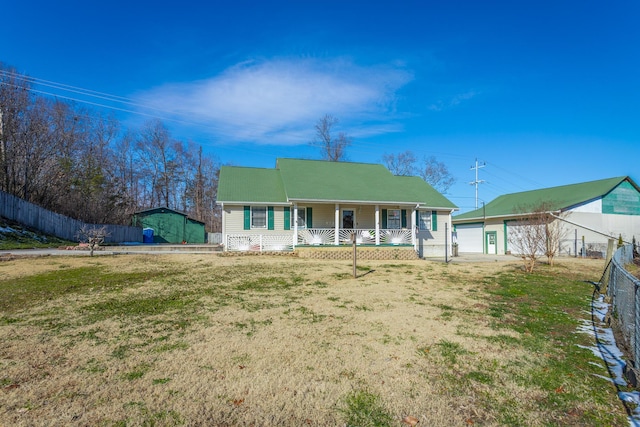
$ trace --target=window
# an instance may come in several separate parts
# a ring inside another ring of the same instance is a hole
[[[267,207],[251,207],[251,228],[267,228]]]
[[[301,229],[305,229],[306,227],[306,208],[304,207],[298,207],[297,210],[297,214],[298,228]]]
[[[431,230],[431,223],[432,213],[433,212],[429,211],[419,210],[421,211],[418,211],[419,218],[418,219],[419,230]]]
[[[387,211],[387,229],[400,229],[401,227],[401,213],[400,209],[390,209],[388,210]]]

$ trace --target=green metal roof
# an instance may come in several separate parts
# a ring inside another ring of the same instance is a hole
[[[452,220],[457,222],[494,217],[511,216],[535,209],[543,204],[547,206],[549,211],[560,211],[603,197],[624,181],[627,180],[637,187],[629,178],[625,176],[581,183],[522,192],[503,195],[498,197],[481,208],[455,216]]]
[[[276,170],[233,167],[221,168],[218,195],[218,202],[277,202],[300,201],[335,202],[356,202],[421,204],[430,207],[456,209],[455,205],[426,182],[417,177],[403,177],[395,176],[384,166],[377,164],[290,159],[277,159]],[[276,177],[280,180],[277,184]]]
[[[227,166],[222,166],[220,170],[217,200],[221,202],[262,203],[287,203],[287,199],[285,193],[282,180],[279,171],[274,169],[254,168]]]
[[[399,184],[403,189],[408,199],[421,203],[429,207],[438,208],[442,208],[457,209],[457,206],[455,205],[439,192],[421,178],[416,176],[394,176],[393,178],[398,181]]]

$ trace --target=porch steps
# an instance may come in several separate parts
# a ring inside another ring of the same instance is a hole
[[[357,259],[362,260],[418,260],[419,258],[415,250],[411,247],[357,247],[356,252]],[[353,246],[342,246],[340,247],[324,247],[320,248],[314,247],[298,247],[294,250],[298,257],[302,258],[336,260],[351,260],[353,256]]]

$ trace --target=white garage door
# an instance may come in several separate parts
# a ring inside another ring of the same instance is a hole
[[[474,253],[483,253],[483,229],[482,224],[460,224],[456,226],[458,248],[459,252]]]

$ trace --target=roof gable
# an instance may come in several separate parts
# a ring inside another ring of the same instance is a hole
[[[503,195],[498,197],[482,208],[455,216],[453,220],[463,220],[503,216],[511,216],[527,208],[532,209],[544,204],[548,207],[549,211],[556,211],[565,210],[605,196],[624,181],[630,182],[634,187],[639,188],[627,177],[616,177],[607,179],[534,190]]]

